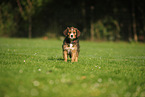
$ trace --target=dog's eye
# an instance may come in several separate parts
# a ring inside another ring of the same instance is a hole
[[[71,33],[70,31],[69,33]]]
[[[75,34],[75,32],[72,33]]]

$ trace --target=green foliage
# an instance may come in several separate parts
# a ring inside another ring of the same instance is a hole
[[[109,40],[113,41],[111,40],[117,40],[118,39],[119,41],[120,36],[119,32],[120,34],[120,27],[118,21],[114,19],[111,17],[105,17],[105,18],[98,20],[95,24],[95,32],[97,39],[102,39]]]
[[[105,39],[107,35],[107,30],[102,21],[103,20],[98,20],[95,24],[95,32],[97,39],[101,40],[99,39]]]
[[[93,40],[95,36],[97,38],[95,39],[104,40],[124,40],[129,41],[133,39],[145,42],[145,12],[144,3],[136,0],[120,1],[114,1],[108,0],[104,2],[105,1],[90,0],[88,4],[88,0],[81,0],[77,2],[73,0],[1,0],[0,3],[0,36],[5,36],[28,37],[41,37],[44,35],[52,33],[57,37],[61,36],[64,29],[68,26],[73,26],[79,29],[82,33],[80,37],[80,38],[85,39],[91,39]]]
[[[32,0],[34,6],[39,7],[41,7],[48,3],[52,2],[54,0]]]
[[[31,0],[20,0],[19,3],[20,6],[19,7],[21,15],[22,16],[24,20],[28,20],[30,16],[31,17],[34,13],[34,8],[32,3]]]
[[[16,25],[17,27],[17,25],[14,18],[15,10],[16,9],[13,9],[10,3],[4,4],[6,3],[2,3],[0,6],[0,36],[11,36],[15,34],[17,30]]]
[[[67,63],[63,61],[62,54],[62,50],[61,46],[63,41],[57,40],[53,40],[31,39],[33,40],[25,39],[10,39],[0,38],[0,96],[3,97],[33,97],[31,96],[40,97],[91,97],[144,97],[145,95],[145,61],[145,49],[144,51],[145,45],[141,44],[133,43],[135,44],[121,43],[114,43],[110,42],[98,43],[94,42],[80,41],[81,51],[79,57],[79,62],[75,63],[71,63],[70,60]]]
[[[44,4],[49,2],[52,0],[20,0],[21,8],[22,8],[22,12],[20,12],[22,16],[24,19],[24,20],[28,20],[30,16],[33,16],[37,11],[38,13],[39,7],[40,9],[43,5],[44,7]]]

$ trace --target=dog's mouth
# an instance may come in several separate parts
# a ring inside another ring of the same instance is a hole
[[[74,35],[69,35],[69,37],[72,41],[74,39]]]
[[[69,38],[72,40],[75,38],[71,37]]]

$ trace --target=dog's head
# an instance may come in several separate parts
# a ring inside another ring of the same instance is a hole
[[[80,36],[80,32],[77,28],[71,27],[67,27],[67,28],[63,33],[65,36],[72,40],[78,38]]]

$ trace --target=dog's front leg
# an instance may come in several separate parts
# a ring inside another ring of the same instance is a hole
[[[76,56],[76,52],[74,51],[76,50],[72,51],[72,57],[71,62],[75,62]]]
[[[75,58],[75,56],[72,52],[72,55],[71,62],[74,62]]]
[[[67,62],[67,51],[63,51],[63,53],[64,61]]]
[[[76,52],[75,62],[78,62],[78,52]]]
[[[76,55],[75,62],[78,62],[78,57]]]

